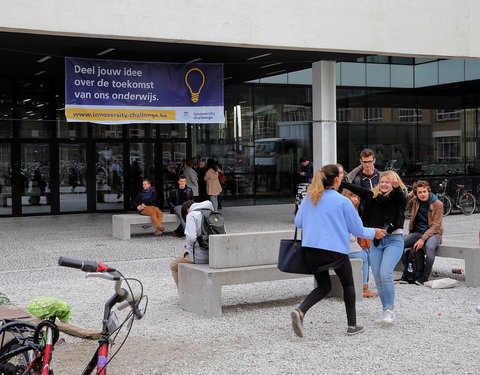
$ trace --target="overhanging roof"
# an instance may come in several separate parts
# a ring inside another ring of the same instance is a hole
[[[120,60],[171,62],[185,63],[187,62],[224,63],[225,84],[232,84],[310,68],[313,62],[324,60],[345,61],[352,61],[364,55],[311,51],[248,48],[146,41],[77,37],[20,33],[0,32],[0,75],[4,77],[15,77],[28,78],[35,77],[62,78],[64,74],[64,56]],[[111,49],[111,51],[102,55],[98,54]],[[52,58],[42,61],[47,55]]]

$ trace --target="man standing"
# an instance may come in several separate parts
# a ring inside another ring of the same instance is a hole
[[[184,219],[181,213],[183,203],[190,200],[193,200],[193,190],[185,184],[187,181],[185,175],[180,175],[177,184],[173,185],[170,191],[168,202],[170,209],[171,213],[175,213],[180,219],[180,224],[177,228],[173,233],[173,236],[178,237],[184,237],[185,223]]]
[[[347,176],[348,181],[354,184],[365,188],[371,190],[378,185],[380,177],[380,172],[375,167],[376,158],[375,157],[375,153],[370,149],[363,149],[360,153],[360,165],[351,171]],[[369,261],[370,244],[371,244],[370,240],[359,238],[357,240],[360,246],[366,253],[367,257],[367,261]],[[360,201],[358,208],[358,212],[365,226],[365,221],[366,213],[364,207],[364,202]],[[378,293],[373,292],[368,289],[368,284],[364,284],[363,291],[364,297],[373,297],[378,295]]]
[[[313,166],[311,162],[304,157],[301,157],[299,161],[300,165],[299,179],[298,183],[310,183],[312,178],[313,178]]]
[[[423,268],[423,272],[414,282],[418,284],[424,284],[430,276],[435,258],[435,252],[441,241],[443,230],[442,219],[443,221],[443,204],[431,190],[429,183],[427,181],[419,180],[413,184],[413,191],[409,193],[409,200],[405,209],[411,208],[411,214],[409,228],[409,234],[404,237],[404,247],[412,250],[407,250],[402,257],[402,262],[404,266],[404,272],[401,279],[402,282],[407,281],[407,272],[409,253],[411,251],[419,252],[423,249],[425,253],[424,268],[423,263],[416,266],[420,269]],[[423,260],[423,256],[415,258]]]
[[[372,190],[379,182],[380,171],[375,168],[375,164],[376,160],[374,152],[370,149],[363,149],[360,154],[360,161],[361,165],[352,170],[347,176],[347,180],[352,183],[363,187]]]

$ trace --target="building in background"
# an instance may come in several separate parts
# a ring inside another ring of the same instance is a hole
[[[480,5],[454,1],[435,11],[436,18],[423,24],[422,39],[411,28],[425,10],[431,18],[436,3],[430,0],[431,10],[416,4],[385,4],[377,11],[382,17],[371,18],[368,2],[328,1],[314,5],[305,0],[294,5],[282,0],[273,10],[265,4],[239,10],[234,14],[219,0],[204,13],[195,1],[188,10],[176,1],[165,1],[163,10],[142,8],[152,2],[140,1],[113,10],[92,0],[78,5],[74,12],[58,0],[32,7],[27,0],[2,6],[3,19],[0,25],[0,216],[129,210],[143,178],[149,177],[160,192],[166,192],[175,181],[179,166],[188,157],[218,155],[227,175],[224,201],[226,205],[282,203],[293,202],[299,157],[304,156],[320,165],[319,154],[335,150],[336,160],[350,169],[357,165],[359,151],[367,146],[376,152],[378,169],[394,169],[408,181],[423,177],[434,182],[447,176],[475,190],[480,182],[480,145],[478,140],[480,99],[480,51],[472,41],[477,34],[468,26],[480,11]],[[224,96],[225,124],[138,124],[109,125],[89,123],[67,123],[65,119],[65,75],[64,60],[66,56],[120,60],[178,62],[212,62],[224,64]],[[334,69],[327,73],[334,82],[335,92],[324,90],[318,100],[312,64],[319,61],[334,61]],[[326,122],[335,127],[335,140],[321,143],[315,129]],[[335,104],[334,117],[314,118],[324,99]],[[195,25],[177,17],[167,17],[163,26],[156,23],[154,16],[160,14],[200,16]],[[109,17],[99,22],[101,12]],[[301,22],[294,16],[299,14],[305,15]],[[387,22],[394,12],[396,21]],[[266,5],[269,17],[261,12]],[[218,23],[218,19],[228,20],[227,24]],[[367,19],[370,27],[362,26]]]

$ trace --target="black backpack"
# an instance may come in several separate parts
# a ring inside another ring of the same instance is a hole
[[[415,283],[415,280],[419,279],[423,276],[424,270],[424,250],[422,249],[416,251],[412,248],[413,249],[407,250],[407,265],[406,274],[408,283],[413,284]]]
[[[203,209],[198,211],[200,211],[202,215],[201,234],[197,238],[197,242],[199,246],[205,249],[209,250],[209,235],[214,234],[224,234],[226,233],[223,215],[219,212],[206,209]]]

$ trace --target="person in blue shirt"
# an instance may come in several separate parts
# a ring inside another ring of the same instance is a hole
[[[348,326],[347,334],[352,335],[363,331],[364,327],[357,325],[356,318],[355,291],[351,266],[349,259],[350,233],[358,237],[370,239],[385,237],[385,231],[377,228],[364,228],[362,222],[350,200],[337,192],[341,182],[339,175],[339,168],[335,165],[326,165],[317,170],[297,213],[295,219],[295,225],[302,230],[302,245],[306,250],[306,260],[313,273],[318,286],[310,293],[297,309],[291,313],[292,324],[294,331],[299,337],[303,337],[303,318],[306,312],[319,301],[329,294],[331,287],[329,269],[333,268],[340,280],[343,287]]]

